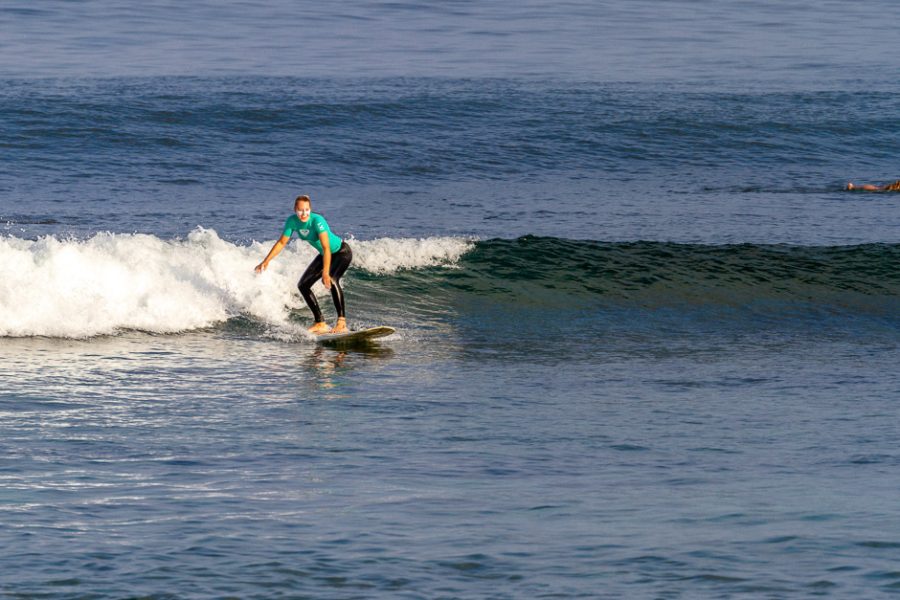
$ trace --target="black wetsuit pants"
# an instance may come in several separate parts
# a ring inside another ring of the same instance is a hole
[[[339,250],[332,254],[330,267],[331,287],[331,294],[337,313],[337,317],[345,317],[344,295],[340,283],[340,279],[349,266],[352,260],[352,251],[347,243],[343,242]],[[314,316],[315,322],[323,322],[324,319],[316,298],[311,289],[315,282],[321,279],[323,272],[323,258],[320,253],[309,265],[298,283],[299,290]]]

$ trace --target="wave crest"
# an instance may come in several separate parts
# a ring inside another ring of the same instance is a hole
[[[287,306],[301,306],[295,282],[316,251],[304,244],[293,243],[259,276],[253,271],[271,246],[257,242],[242,247],[221,239],[214,230],[198,228],[182,240],[164,240],[152,235],[99,233],[85,240],[59,239],[50,236],[31,241],[14,237],[0,237],[0,336],[38,336],[83,338],[131,329],[160,333],[172,333],[208,327],[241,314],[284,329],[297,330],[288,320]],[[452,237],[417,240],[395,240],[353,241],[355,267],[377,274],[388,274],[397,270],[454,263],[470,246],[470,242]]]

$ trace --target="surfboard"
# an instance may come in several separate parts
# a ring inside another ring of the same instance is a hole
[[[322,334],[317,336],[316,341],[319,343],[352,343],[363,342],[390,335],[395,333],[395,329],[388,326],[379,326],[366,329],[335,334]]]

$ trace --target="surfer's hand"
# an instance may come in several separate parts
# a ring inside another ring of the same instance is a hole
[[[325,273],[324,272],[322,279],[323,284],[327,290],[331,288],[331,279],[329,274]]]
[[[263,262],[256,266],[255,268],[255,272],[257,273],[261,273],[266,270],[266,269],[268,265],[264,260]]]

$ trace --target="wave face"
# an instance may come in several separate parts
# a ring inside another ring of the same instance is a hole
[[[433,318],[469,320],[490,305],[493,327],[512,329],[524,311],[535,310],[547,320],[564,311],[591,315],[596,321],[626,319],[618,326],[640,328],[648,317],[678,314],[683,326],[705,316],[737,323],[761,317],[780,323],[817,319],[868,319],[893,328],[900,324],[900,244],[823,247],[743,245],[706,246],[656,242],[610,243],[527,236],[512,240],[471,241],[461,238],[351,240],[355,259],[345,283],[357,320],[407,319],[406,327],[416,327]],[[262,276],[252,270],[269,249],[268,242],[241,246],[222,240],[213,230],[197,229],[184,240],[165,240],[149,235],[99,234],[85,240],[0,238],[0,336],[90,337],[125,330],[171,333],[214,327],[239,317],[288,336],[303,332],[305,309],[295,289],[297,278],[313,255],[312,249],[297,243],[290,245]]]
[[[608,243],[527,236],[513,240],[493,240],[481,243],[462,262],[463,269],[450,276],[449,284],[463,290],[509,298],[518,301],[532,299],[546,292],[571,299],[576,304],[588,298],[647,307],[712,304],[738,306],[771,301],[782,301],[815,304],[838,310],[895,313],[900,295],[900,244],[873,244],[853,246],[819,247],[744,244],[711,246],[654,242]]]

